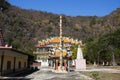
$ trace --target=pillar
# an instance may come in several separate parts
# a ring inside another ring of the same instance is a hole
[[[50,62],[51,60],[51,67],[52,69],[53,65],[52,63],[53,63],[51,58]]]
[[[3,72],[3,71],[4,59],[4,54],[2,54],[1,59],[1,77]]]
[[[57,71],[58,69],[58,60],[56,60],[56,67],[55,65]]]
[[[70,64],[69,60],[67,60],[67,69],[69,72],[69,68]]]
[[[14,63],[13,72],[15,72],[16,64],[16,57],[14,57]]]
[[[56,69],[55,62],[56,64],[56,60],[54,60],[53,63],[53,68]]]
[[[67,66],[66,65],[66,60],[64,60],[64,69],[65,71]]]

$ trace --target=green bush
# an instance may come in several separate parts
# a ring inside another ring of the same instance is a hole
[[[96,80],[99,80],[99,72],[95,71],[91,73],[91,77]]]

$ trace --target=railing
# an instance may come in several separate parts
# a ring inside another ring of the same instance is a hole
[[[49,52],[33,52],[33,54],[49,54]]]

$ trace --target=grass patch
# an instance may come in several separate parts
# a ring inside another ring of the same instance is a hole
[[[83,74],[92,78],[96,80],[120,80],[120,73],[108,73],[93,71],[95,72],[80,72]]]

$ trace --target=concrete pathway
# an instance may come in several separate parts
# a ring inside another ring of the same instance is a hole
[[[40,70],[30,75],[26,76],[26,78],[31,78],[31,80],[91,80],[93,79],[89,77],[82,74],[78,72],[74,72],[62,73],[56,73],[52,72],[49,68],[41,68]]]
[[[75,72],[73,67],[73,69],[71,69],[71,72],[65,73],[56,73],[52,72],[52,69],[48,67],[44,67],[46,68],[39,68],[41,69],[33,73],[28,75],[29,76],[21,77],[0,77],[0,80],[91,80],[93,79],[89,77],[84,75],[79,72]],[[100,72],[113,73],[120,73],[120,70],[114,69],[100,68],[86,68],[88,69],[83,71],[85,72],[89,72],[96,71]]]

